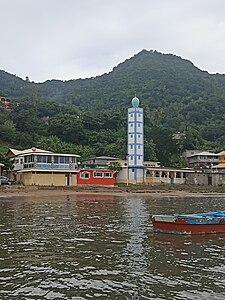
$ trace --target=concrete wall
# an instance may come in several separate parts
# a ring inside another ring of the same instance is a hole
[[[18,174],[18,181],[19,181],[26,186],[34,185],[53,186],[66,186],[67,184],[67,176],[69,176],[69,185],[74,187],[77,183],[77,177],[76,173],[70,173],[72,174],[66,173],[53,173],[55,172],[45,174],[42,172],[43,173],[33,172],[26,172]]]
[[[214,173],[212,177],[212,184],[215,185],[225,185],[225,173]]]
[[[190,173],[186,175],[186,182],[187,184],[200,185],[208,185],[209,181],[208,183],[209,178],[208,180],[209,174],[207,173],[200,173],[196,172],[194,173]]]

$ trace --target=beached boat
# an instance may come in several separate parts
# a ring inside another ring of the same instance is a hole
[[[191,214],[172,214],[150,215],[150,219],[153,225],[153,229],[157,232],[173,233],[178,234],[199,234],[218,233],[225,232],[225,211],[218,211],[214,212]]]

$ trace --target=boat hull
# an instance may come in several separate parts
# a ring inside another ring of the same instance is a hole
[[[153,229],[157,232],[171,233],[180,234],[206,234],[221,233],[225,233],[225,217],[214,217],[216,218],[208,217],[189,216],[187,217],[176,217],[172,215],[158,215],[149,217],[152,223]]]

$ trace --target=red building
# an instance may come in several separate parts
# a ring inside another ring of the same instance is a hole
[[[77,184],[80,185],[101,185],[114,186],[114,176],[115,172],[114,170],[104,169],[83,169],[82,171],[81,169],[77,175]]]
[[[11,99],[3,97],[0,97],[0,107],[2,107],[8,109],[10,108],[10,105]]]

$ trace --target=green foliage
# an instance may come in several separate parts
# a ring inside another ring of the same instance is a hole
[[[6,155],[0,152],[0,163],[4,164],[4,165],[3,169],[8,170],[12,169],[13,165],[13,160],[11,160],[7,157],[6,156]]]
[[[119,172],[122,168],[120,163],[119,162],[115,162],[113,161],[111,162],[110,162],[109,166],[108,166],[110,170],[112,170],[116,171],[115,176],[116,178]]]

